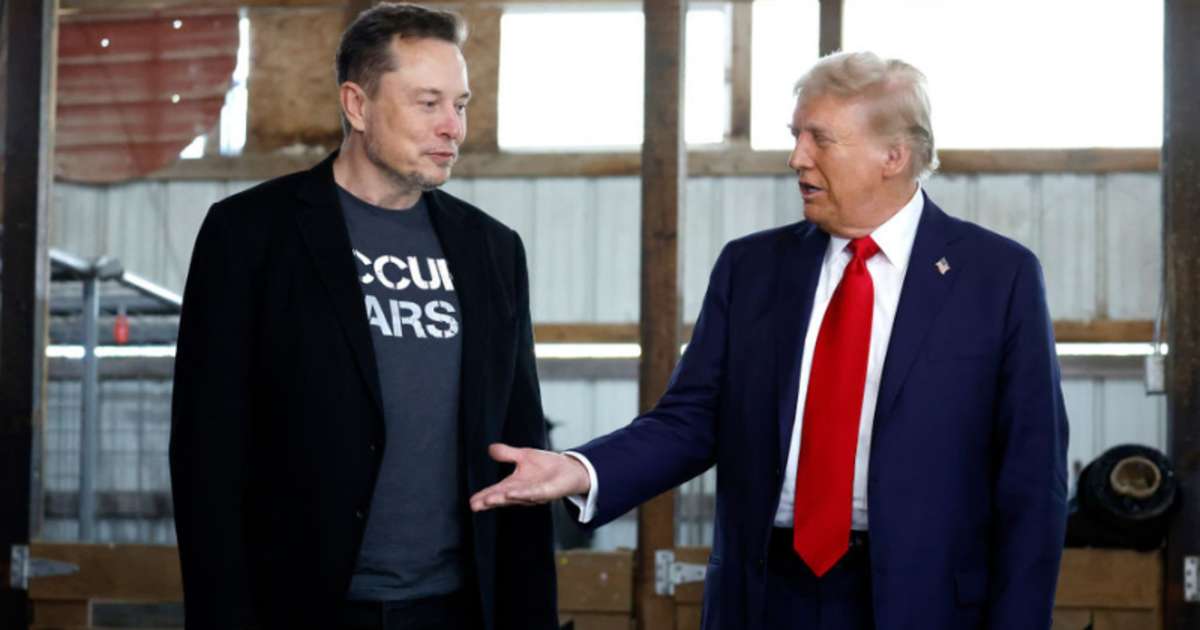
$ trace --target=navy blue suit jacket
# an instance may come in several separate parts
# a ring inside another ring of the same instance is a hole
[[[1011,240],[949,216],[926,197],[882,373],[869,465],[868,502],[876,627],[880,630],[1048,629],[1065,531],[1067,426],[1053,337],[1038,260],[1030,251]],[[779,498],[796,405],[801,356],[819,272],[830,237],[811,223],[803,222],[747,236],[729,243],[718,257],[691,341],[658,405],[628,426],[579,448],[597,470],[598,484],[596,527],[717,464],[716,531],[705,584],[703,622],[705,630],[763,628],[766,548]],[[944,256],[951,269],[942,275],[934,264]]]

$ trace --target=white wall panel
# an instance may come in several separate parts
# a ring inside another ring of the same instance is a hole
[[[681,317],[686,321],[695,321],[700,312],[711,269],[725,241],[721,220],[723,214],[721,210],[723,204],[721,184],[717,178],[693,178],[688,181],[685,209],[681,214],[679,253],[681,269],[680,287],[683,294]]]
[[[1091,319],[1096,318],[1098,301],[1097,290],[1097,242],[1101,234],[1103,213],[1099,212],[1096,203],[1097,177],[1088,175],[1048,175],[1041,178],[1040,241],[1037,251],[1043,266],[1050,312],[1054,318]]]
[[[536,273],[530,273],[535,321],[552,322],[588,321],[593,319],[594,295],[589,283],[594,282],[595,238],[598,211],[595,205],[594,183],[582,178],[541,179],[535,183],[534,199],[536,222],[535,237],[529,246],[535,253]]]
[[[592,251],[593,257],[594,281],[591,286],[594,309],[590,317],[596,321],[615,322],[637,321],[639,317],[640,287],[641,215],[640,211],[641,195],[640,180],[636,178],[612,178],[595,182],[595,246]],[[586,276],[573,279],[577,283],[589,284]]]
[[[52,189],[52,201],[48,223],[48,241],[51,247],[56,247],[82,257],[93,257],[103,250],[105,245],[101,237],[104,233],[103,224],[107,214],[105,209],[110,188],[67,184],[56,184]]]
[[[1116,319],[1153,318],[1159,300],[1162,268],[1162,240],[1161,181],[1156,174],[1117,174],[1105,178],[1104,199],[1106,222],[1106,238],[1100,263],[1105,266],[1108,316]]]
[[[1156,174],[1072,175],[1065,174],[1019,175],[934,175],[925,185],[933,199],[951,215],[978,222],[1032,248],[1042,260],[1052,315],[1058,319],[1151,318],[1158,299],[1162,265],[1160,183]],[[529,261],[534,318],[542,322],[631,322],[637,319],[640,254],[640,181],[638,177],[451,180],[446,190],[476,204],[519,232],[525,241]],[[254,184],[243,182],[142,182],[104,187],[62,184],[55,187],[50,230],[50,244],[84,256],[104,254],[119,256],[128,268],[180,292],[199,222],[212,202]],[[696,177],[688,181],[679,233],[682,315],[688,322],[697,316],[712,264],[726,241],[759,230],[800,220],[803,208],[793,176],[769,177]]]
[[[1105,448],[1119,444],[1128,443],[1146,444],[1162,449],[1166,446],[1166,413],[1165,396],[1146,396],[1143,382],[1136,380],[1107,380],[1104,389],[1101,426],[1103,427]]]
[[[952,216],[962,219],[971,220],[974,216],[974,200],[973,196],[974,180],[972,176],[960,175],[944,175],[934,174],[924,185],[925,189],[931,198],[943,211]]]
[[[167,186],[166,202],[158,213],[165,218],[156,223],[163,253],[155,268],[129,267],[130,271],[145,275],[153,271],[163,274],[156,279],[167,287],[179,287],[178,291],[182,290],[190,261],[190,254],[201,225],[211,205],[230,194],[230,187],[210,182],[169,182]]]
[[[1039,208],[1039,178],[1029,175],[980,175],[975,190],[975,220],[981,225],[1015,240],[1036,252],[1038,239],[1037,221],[1035,215]]]

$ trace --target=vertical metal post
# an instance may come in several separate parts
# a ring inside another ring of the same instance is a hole
[[[99,281],[95,274],[83,280],[83,334],[84,346],[80,437],[79,520],[79,540],[85,542],[95,541],[96,498],[94,485],[97,466],[98,444],[98,366],[96,352],[98,341],[99,295]]]

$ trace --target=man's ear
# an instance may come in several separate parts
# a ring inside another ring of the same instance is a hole
[[[346,81],[339,86],[339,95],[340,103],[343,113],[351,128],[361,132],[365,130],[365,110],[367,106],[368,98],[363,88],[353,81]]]
[[[907,143],[897,140],[890,145],[886,150],[884,165],[884,176],[888,178],[907,175],[909,171],[912,158],[912,154],[911,149]]]

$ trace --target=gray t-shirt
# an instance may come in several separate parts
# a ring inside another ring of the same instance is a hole
[[[466,574],[464,532],[466,498],[462,487],[458,411],[462,329],[459,304],[450,272],[423,200],[408,210],[391,210],[373,206],[338,188],[365,301],[365,314],[370,326],[380,382],[387,438],[360,554],[347,597],[354,600],[406,600],[454,592],[463,585]]]

